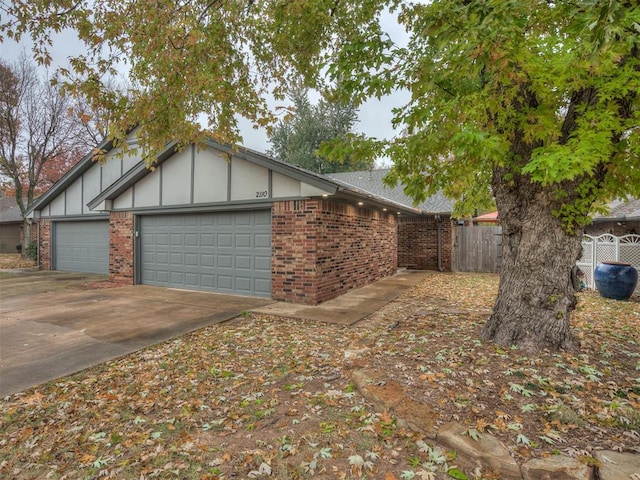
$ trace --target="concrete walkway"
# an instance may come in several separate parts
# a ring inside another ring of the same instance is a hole
[[[410,270],[401,270],[394,276],[385,278],[367,286],[349,292],[335,299],[323,303],[317,306],[310,306],[279,302],[259,307],[252,310],[257,313],[346,325],[351,325],[361,320],[370,314],[376,311],[424,279],[433,272]]]

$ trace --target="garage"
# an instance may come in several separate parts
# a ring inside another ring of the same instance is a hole
[[[102,220],[100,221],[63,221],[55,222],[54,235],[54,270],[102,274],[109,274],[109,221]]]
[[[265,297],[271,297],[271,210],[259,210],[166,215],[140,216],[140,242],[141,254],[140,283],[161,286]]]
[[[338,180],[302,169],[243,147],[222,145],[210,138],[200,144],[180,145],[171,143],[157,154],[152,169],[136,149],[126,154],[107,141],[98,148],[105,152],[105,160],[98,163],[90,152],[54,186],[37,200],[26,215],[38,223],[39,268],[108,273],[110,281],[122,285],[139,284],[269,298],[273,300],[315,305],[395,273],[398,265],[398,218],[426,216],[424,211],[388,198],[380,176],[372,171],[355,173],[355,179]],[[131,145],[137,141],[132,131]]]

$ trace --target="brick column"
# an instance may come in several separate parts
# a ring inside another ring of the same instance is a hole
[[[123,284],[134,284],[134,217],[133,212],[127,211],[123,212],[111,212],[109,219],[109,264],[110,280]]]
[[[317,274],[316,270],[317,244],[317,218],[318,200],[294,200],[273,203],[272,210],[272,299],[296,303],[315,304],[319,303],[317,296]]]

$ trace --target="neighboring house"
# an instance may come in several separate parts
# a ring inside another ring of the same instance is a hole
[[[622,236],[630,234],[640,234],[640,199],[633,199],[626,201],[619,200],[609,203],[609,213],[605,214],[597,214],[593,219],[593,223],[584,229],[584,233],[589,235],[596,236],[604,234],[612,234],[618,236]]]
[[[2,196],[0,199],[0,253],[17,253],[19,244],[21,247],[21,235],[23,220],[20,210],[15,198]]]
[[[473,217],[472,221],[474,226],[479,226],[488,225],[495,226],[499,225],[498,212],[494,211],[477,216]]]
[[[38,222],[40,268],[109,274],[112,280],[125,284],[144,284],[265,297],[294,303],[317,304],[395,273],[399,266],[450,269],[451,233],[448,203],[438,197],[433,206],[423,209],[380,189],[359,187],[343,178],[319,175],[246,149],[233,150],[209,140],[203,148],[190,145],[178,152],[172,144],[158,156],[155,170],[149,170],[137,155],[119,156],[108,142],[98,147],[108,152],[103,163],[96,163],[89,154],[34,203],[27,215]],[[379,176],[383,173],[375,171],[365,175]]]
[[[608,204],[609,212],[605,214],[597,214],[592,218],[592,223],[584,228],[584,233],[589,235],[596,236],[604,234],[612,234],[618,236],[622,236],[630,234],[640,234],[640,199],[632,199],[627,201],[616,200]],[[472,218],[474,225],[491,224],[499,224],[497,212],[492,212]]]

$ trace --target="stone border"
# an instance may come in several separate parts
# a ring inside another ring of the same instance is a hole
[[[507,447],[494,436],[486,432],[476,441],[467,434],[467,428],[456,422],[451,422],[436,428],[435,423],[436,414],[429,405],[412,399],[407,396],[401,384],[390,379],[383,371],[368,369],[355,369],[351,375],[351,379],[360,393],[371,403],[378,412],[388,412],[394,415],[398,426],[423,434],[427,438],[448,449],[454,450],[463,462],[483,469],[498,473],[501,480],[537,480],[552,479],[575,480],[592,480],[596,477],[600,480],[640,480],[640,455],[609,451],[596,451],[593,457],[598,461],[598,465],[588,466],[571,457],[564,455],[553,455],[546,458],[533,458],[520,465],[515,461]]]

